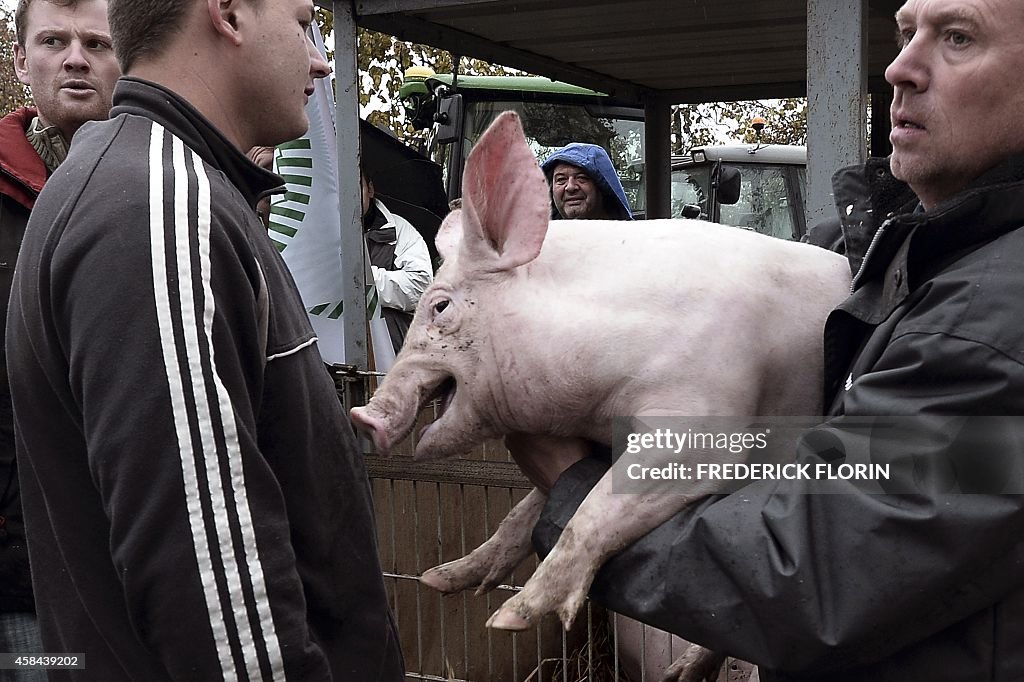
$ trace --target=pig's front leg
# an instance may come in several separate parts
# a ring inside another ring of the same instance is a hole
[[[421,582],[443,593],[452,593],[475,587],[478,596],[490,591],[511,574],[514,569],[531,553],[531,534],[548,496],[535,488],[511,510],[491,537],[465,557],[428,570],[420,578]]]

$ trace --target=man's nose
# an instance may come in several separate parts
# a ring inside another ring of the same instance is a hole
[[[923,39],[923,35],[918,33],[905,44],[891,64],[887,68],[885,72],[885,80],[894,87],[901,87],[912,90],[919,91],[926,89],[929,81],[929,71],[927,62],[930,51],[929,42]]]
[[[329,64],[316,47],[310,38],[307,42],[310,59],[310,73],[313,79],[317,79],[326,77],[330,75],[332,70]]]
[[[90,65],[85,47],[77,40],[72,40],[69,44],[64,59],[63,66],[66,71],[89,71]]]

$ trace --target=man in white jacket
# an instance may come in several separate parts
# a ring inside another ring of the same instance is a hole
[[[433,280],[433,271],[427,246],[420,234],[405,218],[391,212],[380,200],[375,198],[373,182],[364,171],[361,176],[363,223],[373,279],[379,295],[382,310],[396,354],[400,350],[420,297]]]

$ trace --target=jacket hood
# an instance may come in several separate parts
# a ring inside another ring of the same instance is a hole
[[[632,212],[619,178],[606,151],[598,145],[583,143],[571,143],[549,155],[541,167],[550,182],[554,166],[560,162],[568,163],[583,169],[592,176],[608,201],[607,205],[615,209],[615,219],[632,220]],[[552,202],[552,218],[561,218]]]
[[[835,243],[831,245],[821,243],[812,235],[810,241],[835,251],[841,243],[842,251],[849,260],[852,273],[857,273],[872,240],[880,225],[898,214],[909,212],[917,205],[917,198],[906,184],[892,176],[887,157],[873,157],[863,163],[839,169],[832,177],[833,194],[841,231],[831,235]]]
[[[29,124],[36,115],[35,108],[23,107],[12,112],[0,120],[0,193],[10,197],[29,210],[33,208],[35,199],[46,181],[48,174],[45,164],[26,137],[26,131]]]
[[[1019,226],[1019,216],[1024,207],[1021,192],[1024,187],[1024,154],[1009,158],[985,172],[958,193],[927,211],[922,210],[918,199],[908,185],[892,176],[888,158],[872,158],[862,165],[840,169],[833,177],[833,191],[839,213],[843,244],[853,272],[860,275],[855,284],[869,276],[878,264],[888,262],[891,255],[886,250],[899,246],[907,232],[921,226],[927,226],[932,251],[937,249],[950,251],[993,238],[1009,229]],[[985,216],[985,222],[970,230],[959,229],[959,221],[975,223],[971,215]],[[891,224],[889,229],[876,240],[880,227],[884,224]],[[872,263],[865,267],[864,261],[869,251],[873,251]]]

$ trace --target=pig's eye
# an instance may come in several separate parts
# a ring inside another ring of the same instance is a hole
[[[434,310],[435,314],[439,314],[443,312],[448,306],[450,302],[448,299],[443,299],[439,301],[434,305]]]

